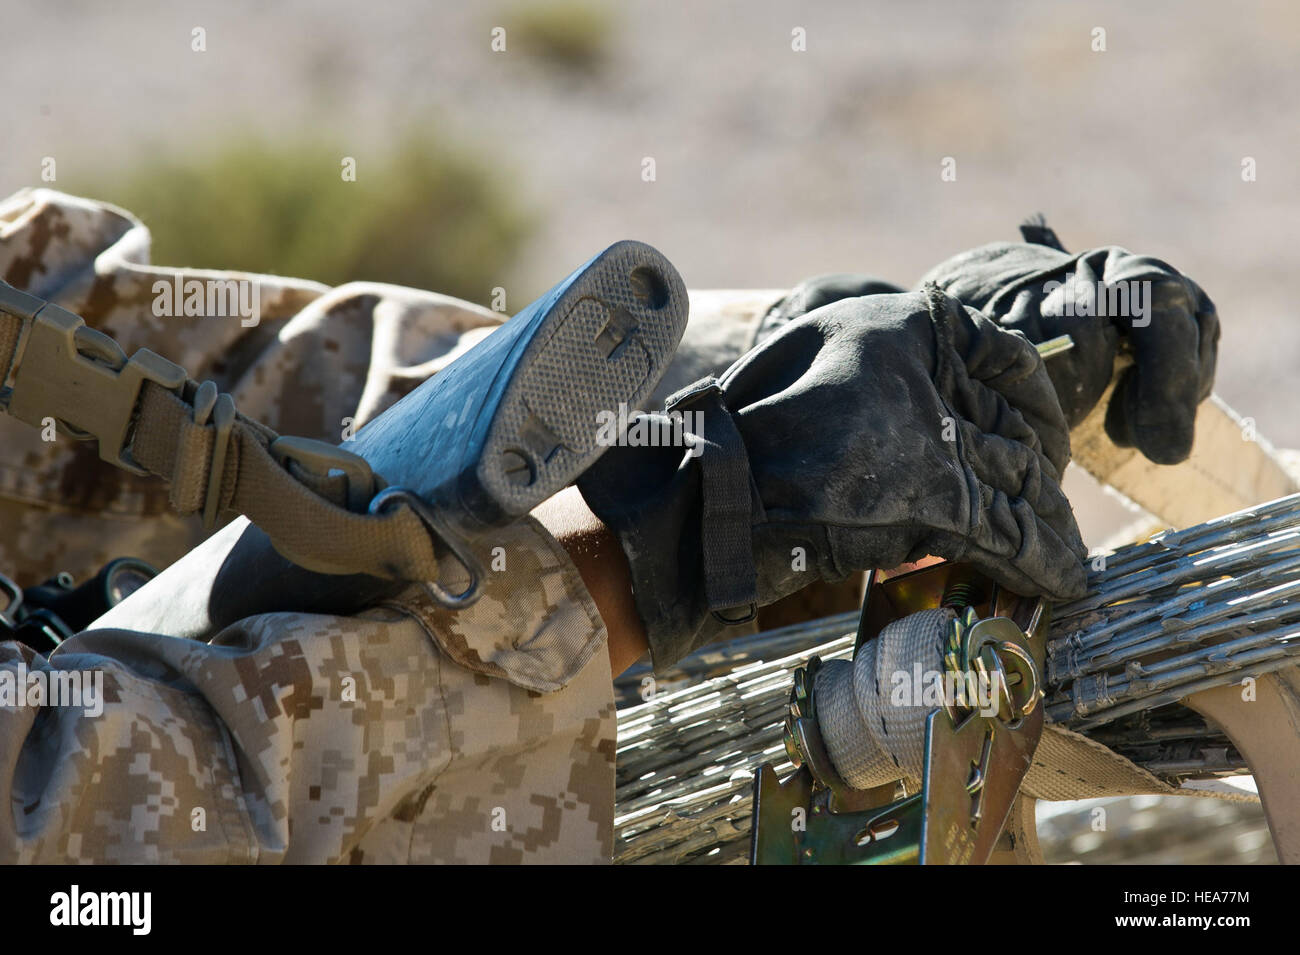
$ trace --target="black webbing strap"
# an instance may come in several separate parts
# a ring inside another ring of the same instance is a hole
[[[703,509],[701,530],[706,599],[715,618],[726,624],[744,623],[754,618],[757,610],[757,585],[752,540],[752,506],[750,469],[747,452],[717,379],[710,376],[671,396],[665,406],[668,412],[697,412],[701,417],[687,429],[698,443],[702,482]]]

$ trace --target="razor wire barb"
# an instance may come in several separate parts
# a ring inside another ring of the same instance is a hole
[[[1223,733],[1177,701],[1195,692],[1262,675],[1300,661],[1300,497],[1299,493],[1117,550],[1089,577],[1089,592],[1080,600],[1054,608],[1047,659],[1047,716],[1104,744],[1170,782],[1249,772],[1249,767]],[[773,762],[781,775],[791,771],[781,737],[793,672],[814,656],[831,659],[851,657],[858,616],[855,612],[715,644],[653,679],[657,691],[647,703],[639,695],[651,674],[647,666],[633,667],[615,681],[619,701],[616,805],[616,862],[685,862],[710,864],[744,862],[748,850],[752,775],[763,762]]]

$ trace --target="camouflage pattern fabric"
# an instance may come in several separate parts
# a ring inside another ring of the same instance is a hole
[[[43,189],[25,190],[0,203],[0,276],[16,287],[58,303],[117,340],[128,354],[144,346],[183,366],[196,381],[209,379],[231,395],[240,411],[280,432],[339,443],[345,428],[358,428],[490,332],[505,316],[454,298],[374,283],[351,283],[331,290],[318,284],[254,274],[150,266],[148,229],[121,210]],[[92,443],[80,443],[61,435],[53,441],[21,423],[0,416],[0,528],[0,571],[29,587],[63,570],[82,580],[115,556],[131,555],[164,568],[204,538],[199,522],[170,514],[163,482],[122,471],[100,460]],[[236,279],[255,284],[260,313],[256,325],[231,315],[155,315],[156,282],[177,279]]]
[[[9,812],[0,814],[0,862],[198,862],[202,863],[449,862],[463,863],[606,862],[612,852],[615,716],[605,631],[576,571],[553,539],[531,518],[505,531],[503,551],[511,573],[488,574],[483,599],[450,621],[416,585],[395,600],[352,618],[278,612],[250,618],[222,630],[209,643],[120,630],[90,630],[73,637],[46,659],[15,642],[0,643],[0,787],[8,792]],[[59,684],[79,686],[81,696],[52,705]],[[564,688],[545,695],[520,684],[524,681]]]
[[[212,380],[247,415],[281,433],[338,443],[475,344],[507,316],[455,298],[391,285],[357,282],[330,289],[317,283],[241,272],[151,266],[149,230],[124,210],[46,189],[26,189],[0,201],[0,279],[69,309],[119,342],[128,354],[146,347],[183,366],[195,381]],[[165,568],[205,538],[198,520],[169,512],[166,485],[152,478],[135,476],[101,461],[93,445],[61,436],[47,442],[41,432],[0,416],[0,571],[24,586],[35,585],[64,570],[81,581],[115,557],[130,555]],[[757,315],[691,322],[676,356],[654,397],[659,400],[688,380],[725,368],[752,345]],[[255,326],[229,314],[155,315],[155,283],[179,280],[243,280],[255,284],[261,313]]]
[[[79,633],[46,660],[15,642],[0,644],[0,789],[8,792],[10,811],[0,818],[0,861],[373,862],[598,862],[611,858],[615,716],[604,625],[563,549],[531,519],[502,534],[502,572],[490,574],[480,603],[453,617],[418,587],[357,617],[278,613],[249,618],[201,641],[117,630]],[[338,442],[488,334],[505,316],[443,295],[359,282],[335,288],[269,276],[150,266],[148,229],[122,210],[38,188],[0,201],[0,277],[77,313],[131,352],[147,346],[231,394],[240,410],[281,432]],[[27,587],[65,570],[81,581],[115,556],[136,556],[164,568],[204,539],[198,522],[168,513],[166,487],[103,464],[93,447],[60,435],[54,440],[0,415],[0,570]],[[229,315],[156,316],[154,284],[178,277],[255,282],[261,307],[256,325]],[[102,694],[58,706],[30,686],[78,685],[102,680]],[[730,332],[724,354],[694,358],[724,366],[748,345],[744,329]]]

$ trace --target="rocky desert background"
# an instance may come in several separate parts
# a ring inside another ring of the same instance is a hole
[[[155,230],[155,259],[165,264],[287,272],[325,281],[378,280],[430,287],[486,303],[495,285],[509,289],[512,312],[609,241],[632,236],[663,249],[693,287],[785,287],[815,273],[865,270],[907,285],[939,260],[975,244],[1016,237],[1017,222],[1041,211],[1071,250],[1112,243],[1162,258],[1195,278],[1216,302],[1223,324],[1217,391],[1279,447],[1300,447],[1300,334],[1295,293],[1300,241],[1300,7],[1280,0],[1047,3],[938,0],[796,4],[783,0],[684,3],[548,0],[526,3],[353,3],[342,0],[186,3],[2,0],[0,193],[42,184],[126,205]],[[1128,800],[1118,813],[1128,835],[1092,834],[1064,805],[1044,819],[1043,840],[1053,861],[1199,860],[1212,833],[1215,861],[1270,861],[1258,811],[1208,801],[1180,806]],[[1119,524],[1124,512],[1072,476],[1081,521],[1094,541]],[[340,182],[339,156],[357,159],[358,183]],[[956,181],[940,180],[943,158],[956,159]],[[41,182],[46,157],[57,160],[57,180]],[[493,29],[505,29],[506,50],[492,50]],[[642,179],[645,158],[654,159],[655,181]],[[1095,29],[1105,30],[1105,52],[1094,51]],[[800,29],[807,49],[791,48]]]

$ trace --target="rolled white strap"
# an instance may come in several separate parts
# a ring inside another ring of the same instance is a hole
[[[888,624],[875,639],[863,645],[853,661],[827,660],[818,672],[814,692],[818,724],[831,760],[845,782],[855,789],[867,789],[902,779],[919,787],[923,771],[926,719],[936,706],[926,701],[925,692],[936,674],[942,674],[947,625],[956,615],[950,608],[924,610]]]

